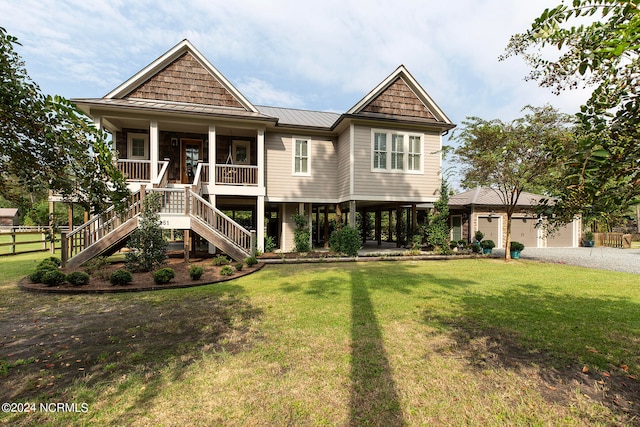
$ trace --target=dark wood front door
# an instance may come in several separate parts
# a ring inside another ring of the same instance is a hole
[[[189,184],[193,183],[198,163],[202,158],[202,140],[184,139],[182,141],[181,182],[185,184]]]

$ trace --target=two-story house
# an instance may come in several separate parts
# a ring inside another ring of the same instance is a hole
[[[102,98],[85,98],[72,100],[101,128],[111,133],[119,164],[134,194],[128,216],[118,221],[108,213],[68,235],[70,263],[80,263],[122,240],[135,226],[141,198],[152,190],[163,194],[162,227],[185,230],[185,242],[198,235],[236,259],[251,252],[250,230],[255,230],[254,243],[262,250],[265,235],[271,236],[281,251],[293,250],[294,214],[299,213],[325,222],[314,231],[321,236],[325,232],[328,213],[343,215],[353,226],[356,211],[377,212],[410,207],[436,201],[441,177],[441,136],[454,126],[404,66],[400,66],[344,114],[254,105],[188,41],[184,40]],[[240,220],[222,212],[250,212]]]

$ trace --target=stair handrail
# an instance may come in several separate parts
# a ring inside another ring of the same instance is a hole
[[[125,211],[122,213],[117,212],[114,206],[110,207],[101,214],[95,216],[66,235],[66,239],[68,243],[67,256],[69,259],[86,249],[130,219],[139,215],[142,207],[141,199],[141,192],[139,189],[129,197],[130,202]]]
[[[203,222],[215,231],[225,237],[231,242],[247,253],[252,253],[252,233],[236,222],[203,198],[197,194],[192,192],[192,204],[191,215]]]
[[[192,191],[200,196],[202,195],[202,174],[204,170],[204,163],[200,162],[199,161],[196,170],[194,179],[192,185]]]
[[[169,161],[170,160],[166,159],[158,162],[161,167],[160,171],[157,178],[153,181],[152,186],[155,188],[163,188],[167,186],[168,182],[168,172]]]

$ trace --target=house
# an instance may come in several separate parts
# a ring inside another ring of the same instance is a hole
[[[480,187],[451,196],[449,200],[450,234],[451,240],[464,240],[472,243],[476,231],[482,231],[485,240],[493,240],[498,248],[504,248],[506,237],[507,217],[506,208],[501,200],[499,193],[489,187]],[[512,217],[511,230],[511,240],[521,242],[527,247],[539,248],[546,247],[578,247],[581,233],[581,222],[579,218],[551,233],[546,233],[544,225],[544,219],[537,216],[534,211],[538,202],[547,197],[523,191],[519,198],[516,210]]]
[[[265,236],[270,236],[281,251],[293,251],[294,214],[303,214],[311,225],[315,219],[312,239],[328,242],[328,214],[336,215],[355,226],[356,212],[412,212],[415,219],[416,205],[435,202],[441,179],[441,136],[455,126],[402,64],[345,113],[311,111],[253,104],[188,41],[184,40],[102,98],[72,99],[93,120],[96,126],[111,133],[120,168],[134,194],[127,217],[121,221],[108,212],[68,235],[69,261],[77,265],[122,240],[135,228],[141,199],[151,191],[162,193],[163,204],[161,218],[163,227],[185,231],[185,246],[194,239],[202,239],[237,259],[251,252],[252,240],[261,251]]]
[[[18,208],[0,208],[0,226],[15,226],[19,225]]]

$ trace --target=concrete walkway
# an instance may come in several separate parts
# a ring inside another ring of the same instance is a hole
[[[578,248],[525,248],[521,254],[521,259],[529,259],[547,262],[566,264],[598,269],[625,272],[640,274],[640,249],[620,249],[605,247],[598,247],[590,248],[580,247]],[[504,251],[494,249],[493,253],[500,256],[504,256]]]

